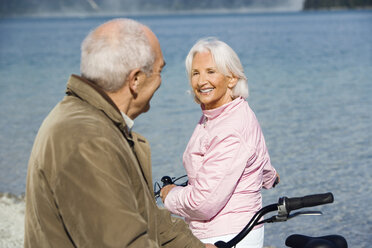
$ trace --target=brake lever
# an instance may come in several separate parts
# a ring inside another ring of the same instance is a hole
[[[321,211],[299,211],[294,213],[289,215],[287,219],[291,219],[295,217],[303,215],[314,216],[319,216],[323,214]]]
[[[290,219],[303,215],[314,216],[318,216],[324,214],[320,211],[299,211],[285,216],[283,215],[275,215],[260,222],[258,224],[266,223],[283,222],[284,222]]]

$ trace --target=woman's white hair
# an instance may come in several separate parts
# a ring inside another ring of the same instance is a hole
[[[213,37],[208,37],[200,40],[192,47],[187,56],[185,62],[187,74],[191,82],[191,74],[192,64],[194,57],[196,53],[205,52],[210,52],[218,70],[220,72],[226,76],[234,76],[238,78],[238,82],[232,90],[232,98],[234,99],[241,96],[241,97],[246,98],[248,97],[249,93],[247,78],[244,73],[244,70],[239,58],[232,48],[225,43]],[[196,99],[197,103],[199,101]]]
[[[115,28],[113,32],[96,32],[97,29],[92,31],[83,41],[81,47],[81,61],[80,70],[82,76],[94,82],[104,90],[110,92],[114,92],[120,89],[124,84],[130,72],[134,69],[139,68],[147,74],[151,73],[153,64],[155,60],[155,55],[152,49],[143,29],[143,25],[133,20],[120,18],[109,22],[115,22]]]

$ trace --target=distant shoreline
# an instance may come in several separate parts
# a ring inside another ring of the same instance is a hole
[[[0,13],[0,18],[23,17],[100,17],[123,16],[152,16],[175,15],[199,15],[206,14],[204,15],[225,14],[254,14],[277,13],[297,13],[303,10],[288,10],[280,8],[276,9],[261,9],[241,8],[239,9],[223,9],[201,10],[184,10],[144,11],[138,11],[120,12],[114,11],[92,12],[87,11],[75,12],[60,12],[58,11],[26,13]]]
[[[366,0],[362,1],[356,0],[340,0],[336,1],[332,0],[305,0],[303,4],[303,9],[304,11],[311,10],[353,10],[368,9],[372,9],[372,0]]]
[[[269,0],[265,1],[257,0],[232,0],[228,1],[218,0],[193,1],[183,0],[166,0],[155,2],[148,0],[139,0],[135,1],[127,0],[116,0],[112,1],[98,0],[76,0],[72,1],[56,0],[14,0],[12,1],[6,1],[0,4],[0,18],[9,17],[24,17],[59,16],[63,17],[80,16],[84,17],[91,16],[132,16],[192,14],[229,13],[264,13],[287,12],[297,12],[313,10],[349,10],[372,9],[372,0],[337,0],[294,0],[290,1],[286,0]]]
[[[355,8],[339,7],[331,7],[315,8],[303,9],[304,12],[313,11],[346,11],[350,10],[354,11],[363,10],[372,10],[372,6],[367,6],[369,7],[359,7]]]
[[[294,11],[270,11],[234,10],[207,11],[206,12],[200,11],[185,11],[155,12],[121,13],[71,13],[67,14],[61,13],[57,13],[20,14],[16,14],[4,16],[0,15],[0,19],[3,18],[107,18],[114,18],[149,17],[175,16],[176,15],[185,16],[189,16],[193,15],[198,16],[203,15],[207,16],[220,15],[234,14],[241,15],[250,15],[283,14],[292,14],[312,12],[343,11],[371,11],[372,7],[364,8],[344,8],[336,7],[334,8],[308,9],[304,10]]]
[[[191,1],[185,0],[165,0],[161,1],[141,0],[134,1],[130,0],[115,0],[111,1],[101,0],[76,0],[72,1],[58,0],[15,0],[11,1],[6,1],[0,5],[0,16],[8,16],[21,15],[26,16],[47,13],[59,14],[61,15],[73,13],[83,13],[87,15],[94,14],[110,14],[113,12],[121,12],[117,14],[124,15],[132,14],[141,15],[148,13],[152,14],[164,12],[165,13],[177,13],[185,11],[190,12],[205,12],[209,11],[216,12],[224,11],[226,12],[243,10],[246,11],[275,11],[279,10],[283,11],[301,11],[304,0],[297,0],[288,2],[288,0],[269,0],[265,1],[257,0],[229,0],[231,1],[217,0]]]

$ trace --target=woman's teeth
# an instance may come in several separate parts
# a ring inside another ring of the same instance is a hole
[[[200,89],[200,92],[203,93],[207,93],[212,91],[213,89],[214,88],[210,88],[206,89]]]

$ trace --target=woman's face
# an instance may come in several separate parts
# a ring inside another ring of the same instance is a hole
[[[231,92],[237,81],[236,77],[228,77],[224,75],[218,71],[214,61],[210,52],[200,52],[196,53],[193,59],[191,71],[191,85],[196,98],[203,104],[205,109],[213,109],[221,106],[227,103],[232,101]]]

